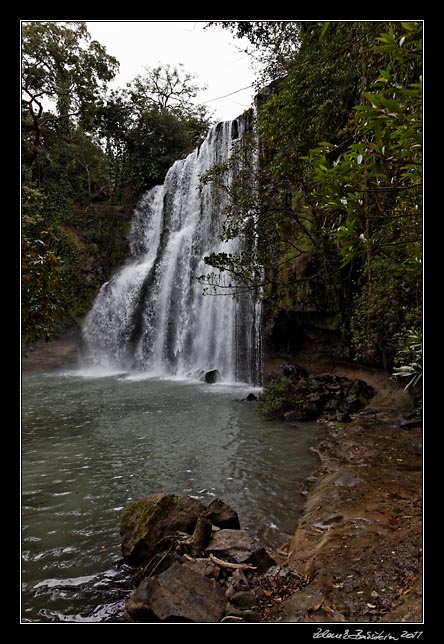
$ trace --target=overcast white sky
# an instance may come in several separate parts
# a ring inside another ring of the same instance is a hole
[[[255,79],[251,66],[250,57],[242,52],[242,41],[231,36],[231,32],[214,26],[204,31],[205,21],[123,21],[87,22],[89,32],[93,38],[106,47],[108,53],[116,58],[120,63],[120,72],[112,85],[122,87],[143,71],[144,66],[170,65],[176,66],[181,62],[184,66],[184,71],[196,75],[196,85],[206,85],[207,89],[196,97],[197,102],[206,103],[213,112],[215,120],[232,120],[252,105],[254,90],[250,88],[219,100],[212,100],[251,85]]]

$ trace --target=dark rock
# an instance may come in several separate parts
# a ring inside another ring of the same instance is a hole
[[[336,411],[335,415],[332,417],[339,422],[349,422],[351,419],[350,415],[348,413],[340,411]]]
[[[252,609],[257,607],[256,597],[253,591],[249,590],[241,591],[234,593],[230,599],[231,604],[237,608],[241,610],[245,610]]]
[[[257,540],[242,530],[223,529],[214,533],[205,551],[205,555],[213,554],[217,557],[228,562],[241,563],[249,563],[257,567],[259,572],[263,572],[271,566],[275,564],[275,562]]]
[[[249,393],[244,400],[247,401],[254,401],[258,399],[256,395],[252,393]]]
[[[305,369],[301,371],[299,367],[295,367],[294,376],[290,377],[291,383],[287,382],[276,395],[272,388],[264,393],[262,397],[262,404],[268,407],[268,396],[272,403],[272,417],[282,417],[291,422],[296,421],[308,421],[313,420],[322,414],[328,419],[350,420],[350,415],[358,411],[365,406],[374,394],[373,388],[363,381],[358,379],[352,381],[345,377],[327,374],[303,376]],[[290,366],[286,367],[288,374],[292,373]],[[273,396],[277,397],[273,401]]]
[[[232,574],[227,581],[227,588],[226,586],[225,596],[229,599],[237,592],[249,589],[248,584],[248,580],[244,572],[238,569],[232,573]]]
[[[322,605],[325,600],[325,596],[320,593],[311,591],[309,587],[301,589],[299,592],[294,593],[281,604],[283,613],[285,619],[287,615],[294,615],[298,617],[297,621],[309,621],[315,611],[317,611]]]
[[[302,421],[303,419],[303,411],[304,410],[300,409],[299,410],[295,410],[289,411],[284,414],[284,418],[287,422],[291,422]]]
[[[163,551],[158,552],[151,557],[148,562],[141,566],[139,566],[134,572],[134,566],[128,566],[128,568],[132,573],[132,578],[134,581],[133,587],[142,580],[144,576],[151,576],[154,574],[159,575],[174,563],[177,562],[182,563],[182,557],[177,554],[173,549],[171,553],[165,552],[166,542],[162,542]]]
[[[306,379],[310,376],[304,368],[294,364],[288,364],[282,366],[282,371],[284,376],[295,380]]]
[[[258,622],[260,617],[258,612],[254,610],[249,609],[243,610],[238,608],[234,606],[228,601],[225,611],[228,617],[240,617],[243,622]]]
[[[284,416],[285,420],[290,422],[297,421],[307,421],[312,420],[318,416],[319,412],[317,405],[307,400],[308,401],[303,402],[299,407],[285,413]]]
[[[175,532],[180,531],[192,534],[200,514],[205,508],[200,502],[190,497],[159,493],[132,503],[121,518],[120,534],[122,538],[122,552],[129,564],[136,565],[143,563],[165,547],[161,540],[174,534]]]
[[[198,519],[196,526],[191,539],[191,556],[199,558],[208,544],[212,533],[213,524],[209,519],[206,512],[202,512]]]
[[[400,415],[397,423],[397,427],[406,430],[422,427],[422,418],[413,412],[406,415]]]
[[[231,508],[228,504],[217,498],[208,505],[206,512],[206,515],[212,524],[222,529],[227,529],[240,530],[240,525],[239,518],[237,512]]]
[[[187,566],[175,563],[171,567],[156,578],[145,578],[131,595],[127,604],[127,611],[135,621],[156,620],[174,622],[219,622],[225,612],[226,600],[220,587],[205,576],[200,575]]]
[[[190,568],[194,572],[200,575],[205,576],[211,579],[218,580],[221,575],[221,568],[214,563],[209,559],[197,558],[199,559],[187,559],[182,562],[182,565]]]
[[[212,369],[214,370],[207,371],[205,374],[204,379],[205,383],[212,384],[217,383],[220,379],[220,372],[216,369]]]

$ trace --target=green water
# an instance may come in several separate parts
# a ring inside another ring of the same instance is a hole
[[[284,542],[294,529],[304,501],[301,491],[301,483],[317,467],[317,459],[308,448],[320,438],[322,429],[315,423],[302,423],[295,427],[260,419],[254,404],[240,401],[252,388],[150,379],[137,374],[104,375],[72,371],[68,373],[23,373],[22,389],[22,619],[34,622],[65,621],[86,621],[100,602],[100,586],[104,578],[108,584],[116,572],[114,564],[120,557],[119,522],[122,511],[134,500],[160,491],[191,495],[207,503],[217,496],[233,506],[238,511],[242,528],[252,532],[267,546],[274,547]]]

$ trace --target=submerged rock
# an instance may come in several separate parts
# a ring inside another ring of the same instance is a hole
[[[290,422],[299,421],[307,421],[315,419],[319,413],[319,408],[313,403],[309,401],[304,401],[306,402],[301,402],[301,404],[290,411],[285,413],[284,416],[285,420]]]
[[[159,493],[132,503],[123,515],[121,519],[120,533],[122,538],[122,554],[133,565],[143,563],[153,556],[160,548],[162,539],[170,536],[179,531],[192,534],[195,528],[199,516],[205,507],[202,503],[188,496],[179,496],[171,494]]]

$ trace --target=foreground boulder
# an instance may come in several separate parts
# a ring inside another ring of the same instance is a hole
[[[122,551],[127,565],[135,567],[128,584],[134,588],[127,602],[126,608],[128,620],[155,622],[253,622],[259,619],[256,597],[251,586],[256,578],[276,563],[256,539],[240,528],[238,513],[218,497],[206,506],[190,497],[167,494],[156,494],[131,504],[121,519]]]
[[[120,534],[122,538],[122,552],[125,559],[132,565],[138,565],[147,561],[157,552],[162,549],[162,540],[167,538],[179,531],[192,535],[199,517],[205,506],[197,500],[187,496],[159,493],[132,503],[121,518]]]
[[[176,622],[219,622],[224,613],[227,601],[223,590],[210,580],[207,576],[196,573],[189,566],[173,563],[168,569],[157,577],[144,579],[130,597],[127,604],[127,611],[135,621],[152,620]]]

